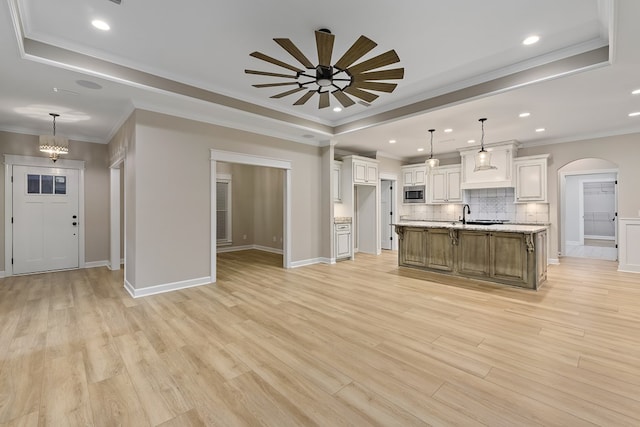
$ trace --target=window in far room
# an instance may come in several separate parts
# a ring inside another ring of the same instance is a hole
[[[216,210],[217,208],[216,227],[217,239],[216,241],[218,245],[232,244],[231,227],[231,175],[218,175],[216,179]]]

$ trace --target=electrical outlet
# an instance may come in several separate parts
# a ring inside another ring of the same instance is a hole
[[[246,240],[247,239],[247,235],[245,233],[243,236],[243,240]]]
[[[273,242],[276,242],[277,240],[276,236],[273,236]]]

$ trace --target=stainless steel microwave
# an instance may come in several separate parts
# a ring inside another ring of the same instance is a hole
[[[403,189],[403,203],[425,203],[425,185],[421,185],[419,186],[405,186]]]

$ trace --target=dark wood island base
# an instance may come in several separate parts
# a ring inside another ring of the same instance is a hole
[[[465,277],[537,290],[546,279],[547,273],[547,226],[506,225],[474,226],[455,223],[445,223],[413,221],[394,225],[399,238],[399,265],[452,275]]]

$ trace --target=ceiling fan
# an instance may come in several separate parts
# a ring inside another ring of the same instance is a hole
[[[325,28],[315,31],[318,59],[318,64],[314,65],[295,45],[289,38],[274,38],[274,40],[304,67],[291,65],[257,51],[250,54],[251,56],[289,70],[296,74],[284,74],[245,69],[245,73],[294,80],[289,82],[254,84],[255,88],[262,88],[284,86],[298,86],[292,89],[271,96],[271,98],[281,98],[307,90],[293,105],[304,105],[315,93],[319,95],[319,109],[330,107],[330,93],[346,108],[356,104],[350,95],[371,104],[379,96],[369,91],[377,91],[391,93],[398,84],[379,81],[400,79],[404,78],[404,68],[399,68],[371,71],[401,61],[394,49],[357,64],[354,64],[378,44],[364,36],[360,36],[348,50],[332,65],[332,54],[335,35]]]

